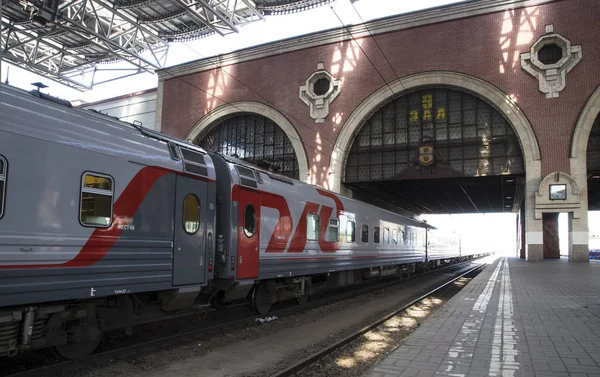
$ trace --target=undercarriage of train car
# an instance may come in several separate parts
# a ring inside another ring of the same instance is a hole
[[[218,288],[219,292],[212,302],[213,306],[218,309],[224,309],[232,303],[242,300],[247,300],[258,314],[265,315],[271,310],[273,304],[284,301],[294,299],[302,305],[313,294],[357,284],[376,279],[401,279],[409,277],[416,273],[422,273],[449,265],[480,257],[482,255],[471,255],[462,257],[436,260],[420,263],[410,263],[406,264],[382,266],[353,270],[329,272],[330,273],[302,277],[280,278],[256,281],[244,284],[240,283],[230,284],[221,281],[222,286]]]
[[[96,299],[43,304],[11,308],[5,308],[0,311],[0,357],[12,356],[37,349],[53,347],[55,353],[66,359],[77,359],[89,355],[98,345],[104,332],[123,328],[128,336],[133,334],[133,325],[161,320],[169,316],[175,316],[210,307],[210,292],[201,291],[200,287],[183,289],[176,289],[158,292],[125,294]]]
[[[318,275],[273,279],[243,283],[218,282],[210,287],[187,289],[177,289],[159,292],[117,295],[99,299],[52,303],[1,309],[0,314],[0,357],[12,356],[37,349],[52,347],[57,354],[66,359],[79,359],[95,351],[105,331],[124,328],[126,334],[131,335],[135,324],[152,322],[164,319],[169,315],[176,316],[211,306],[221,310],[236,302],[248,302],[256,312],[262,315],[267,314],[275,303],[294,299],[300,304],[306,302],[311,295],[377,279],[402,279],[418,273],[483,256],[479,254],[450,259],[426,262],[374,267],[355,270],[336,271]]]

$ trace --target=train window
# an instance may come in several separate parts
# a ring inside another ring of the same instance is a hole
[[[318,240],[319,238],[319,228],[320,220],[318,215],[314,214],[308,214],[307,217],[307,240]]]
[[[4,212],[5,195],[5,191],[7,171],[7,163],[5,159],[1,156],[0,157],[0,218],[3,216]]]
[[[184,198],[183,207],[183,226],[186,233],[190,234],[194,234],[198,231],[200,222],[200,203],[197,197],[193,194],[189,194]]]
[[[112,177],[97,174],[85,173],[82,178],[80,212],[80,221],[83,226],[104,227],[109,227],[112,223],[112,214],[114,186]]]
[[[380,227],[374,227],[374,243],[380,243]]]
[[[326,241],[334,242],[338,241],[339,225],[339,219],[335,218],[330,218],[329,221],[327,235]]]
[[[253,237],[256,231],[256,212],[254,207],[250,204],[248,204],[245,209],[244,214],[244,229],[245,235],[249,238]]]
[[[384,228],[383,239],[383,244],[389,244],[390,242],[389,236],[390,236],[389,228]]]
[[[392,240],[393,244],[398,244],[398,231],[397,229],[393,229],[392,232]]]
[[[350,220],[347,222],[346,233],[346,241],[349,242],[354,242],[355,240],[355,222]]]
[[[369,235],[369,226],[365,224],[362,225],[361,242],[366,243],[368,243]]]

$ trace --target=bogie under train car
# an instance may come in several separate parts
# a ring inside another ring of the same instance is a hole
[[[222,308],[233,302],[247,299],[258,313],[267,313],[274,303],[292,298],[304,302],[317,287],[337,287],[386,276],[399,276],[430,267],[478,257],[484,254],[463,254],[458,236],[433,236],[436,231],[427,224],[303,183],[216,153],[207,152],[194,145],[88,110],[76,109],[38,92],[26,92],[0,83],[0,356],[10,356],[29,350],[52,347],[65,358],[80,358],[94,351],[106,329],[122,327],[131,334],[133,323],[208,305]]]

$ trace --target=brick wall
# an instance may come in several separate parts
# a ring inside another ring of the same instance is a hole
[[[542,176],[557,170],[569,173],[569,156],[573,131],[579,115],[589,97],[600,84],[600,44],[598,40],[598,24],[600,17],[600,0],[568,0],[532,7],[494,13],[408,29],[359,39],[362,50],[352,41],[330,44],[235,64],[219,69],[165,79],[164,84],[162,119],[162,132],[183,138],[206,113],[223,104],[239,101],[254,101],[267,104],[278,110],[296,127],[307,152],[310,168],[318,174],[319,180],[325,179],[332,148],[340,129],[353,110],[373,92],[399,77],[434,70],[456,71],[485,80],[515,99],[533,127],[539,144],[542,161]],[[530,46],[545,32],[545,24],[553,24],[555,32],[570,40],[573,45],[581,45],[583,58],[567,76],[566,85],[558,98],[548,99],[538,89],[538,81],[520,68],[520,53],[527,52]],[[338,79],[343,79],[340,96],[331,104],[329,115],[324,123],[317,124],[309,117],[309,108],[298,97],[299,88],[316,69],[319,62]]]

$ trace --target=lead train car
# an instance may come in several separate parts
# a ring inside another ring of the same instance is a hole
[[[26,349],[54,346],[64,357],[73,358],[89,353],[99,342],[102,325],[120,322],[129,313],[154,304],[158,311],[188,306],[213,276],[209,263],[215,220],[216,176],[210,157],[201,149],[176,140],[162,140],[142,133],[134,126],[88,110],[74,109],[35,97],[29,93],[1,84],[0,92],[0,356],[12,355]]]
[[[462,255],[459,247],[445,247],[438,260],[427,257],[427,224],[278,175],[164,135],[87,110],[72,108],[36,97],[27,92],[0,84],[0,357],[51,345],[62,357],[77,358],[90,353],[100,341],[102,330],[123,326],[129,334],[135,321],[159,317],[165,313],[211,304],[220,307],[237,300],[249,300],[259,313],[267,313],[273,303],[293,298],[303,302],[317,287],[337,287],[383,276],[400,275],[438,263],[474,257]]]

